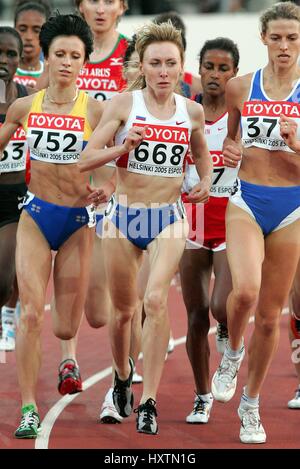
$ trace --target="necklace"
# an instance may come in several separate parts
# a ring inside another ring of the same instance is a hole
[[[49,93],[49,89],[48,87],[46,93],[48,101],[53,104],[62,105],[70,103],[76,101],[77,97],[78,99],[79,90],[76,86],[76,91],[74,96],[71,100],[64,102],[58,102],[54,100],[54,99],[50,97]]]

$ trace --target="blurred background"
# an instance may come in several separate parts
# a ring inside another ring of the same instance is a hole
[[[259,21],[260,12],[275,3],[277,0],[129,0],[129,9],[118,25],[118,30],[128,37],[132,36],[140,26],[153,19],[155,15],[172,10],[181,15],[186,27],[187,46],[185,60],[185,69],[192,73],[198,73],[199,65],[199,52],[205,41],[219,36],[228,37],[238,44],[240,55],[240,61],[239,74],[244,74],[264,66],[267,60],[266,49],[263,45],[260,38]],[[24,0],[0,0],[0,24],[13,26],[13,15],[16,3]],[[33,0],[50,4],[51,9],[57,9],[62,13],[70,13],[75,11],[74,0]],[[300,0],[294,0],[295,4],[300,4]]]
[[[275,3],[275,0],[129,0],[129,10],[126,15],[151,15],[170,10],[174,10],[182,14],[207,13],[223,13],[252,12],[258,12]],[[11,20],[13,13],[15,0],[0,0],[0,20]],[[58,8],[62,13],[66,13],[72,11],[74,5],[73,0],[52,0],[52,4],[53,8]],[[300,0],[296,0],[295,3],[299,4]]]

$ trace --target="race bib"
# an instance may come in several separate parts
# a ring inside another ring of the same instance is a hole
[[[300,137],[300,105],[297,103],[285,101],[273,101],[269,102],[249,101],[244,103],[242,113],[243,145],[246,147],[255,146],[269,150],[275,150],[292,151],[286,144],[280,135],[280,127],[279,125],[280,113],[295,120],[298,124],[297,134],[298,140]]]
[[[83,147],[84,126],[85,118],[67,115],[58,115],[31,113],[28,118],[28,125],[27,138],[30,151],[30,159],[42,161],[49,163],[66,164],[77,163]]]
[[[112,98],[120,89],[119,81],[121,76],[109,68],[83,68],[77,80],[77,87],[81,90],[85,91],[89,96],[101,101],[107,100]]]
[[[179,177],[183,175],[184,169],[184,162],[189,146],[189,133],[188,128],[175,127],[156,125],[147,125],[148,128],[146,133],[145,138],[137,148],[129,153],[127,168],[129,172],[131,172],[148,175],[154,175],[166,177]],[[145,127],[139,123],[134,123],[133,126]]]
[[[13,136],[3,152],[2,158],[0,162],[0,172],[3,173],[13,172],[24,171],[26,166],[26,155],[28,147],[27,145],[26,136],[24,129],[20,126],[15,132]],[[0,127],[4,124],[0,123]]]
[[[229,197],[231,194],[235,180],[236,180],[239,167],[235,168],[229,168],[224,166],[223,155],[221,151],[214,150],[209,152],[211,156],[213,165],[213,172],[212,185],[210,191],[210,195],[216,197]],[[183,192],[189,192],[200,180],[196,168],[194,161],[191,155],[189,155],[183,187]]]
[[[236,168],[231,168],[224,166],[223,155],[221,151],[211,151],[210,153],[212,158],[213,166],[213,173],[212,184],[210,194],[215,197],[229,197],[231,194],[233,185],[236,179],[238,171],[238,167]]]

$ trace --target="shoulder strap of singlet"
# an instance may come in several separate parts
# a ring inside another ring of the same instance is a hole
[[[266,98],[261,87],[261,83],[262,69],[259,69],[254,73],[252,78],[250,87],[248,100],[250,101],[253,99],[265,100]]]

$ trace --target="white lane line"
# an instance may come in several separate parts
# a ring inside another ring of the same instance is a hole
[[[35,441],[35,449],[48,449],[49,437],[55,422],[68,404],[72,402],[74,399],[80,395],[80,393],[70,395],[66,395],[59,399],[56,403],[48,412],[41,423],[42,430],[38,435]],[[83,390],[86,390],[98,382],[102,380],[108,376],[112,373],[112,367],[109,367],[91,376],[83,382]],[[174,347],[186,343],[186,336],[184,336],[174,340]],[[216,326],[212,326],[209,330],[208,334],[210,335],[216,333]],[[288,308],[284,308],[282,314],[288,314],[289,310]],[[254,322],[254,316],[250,316],[249,323]],[[48,305],[50,309],[50,305],[47,304],[45,308],[46,309]]]

